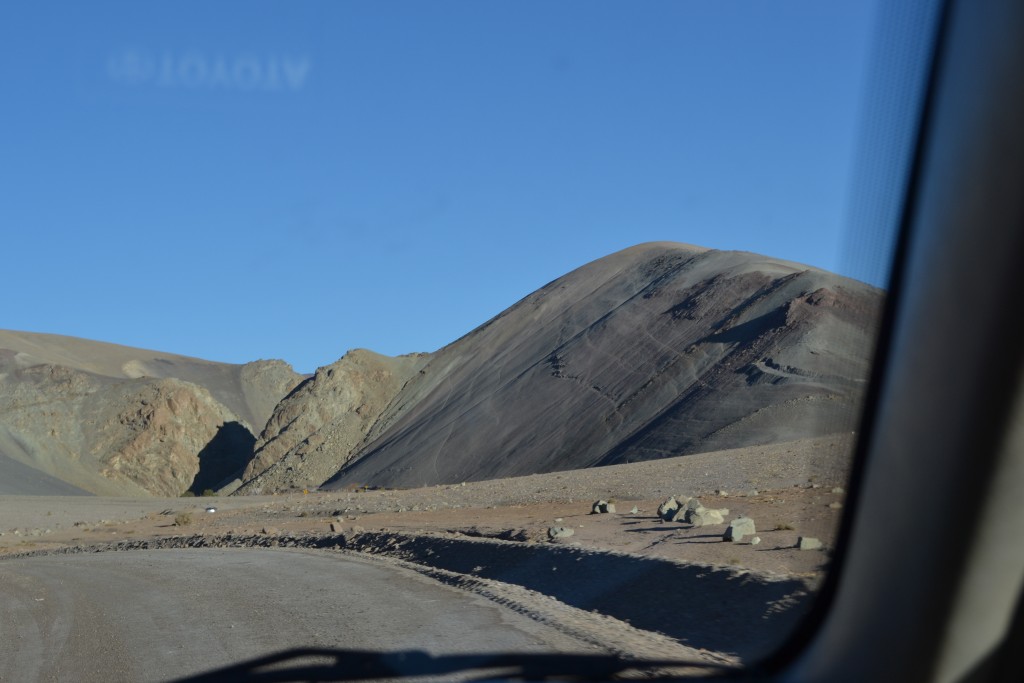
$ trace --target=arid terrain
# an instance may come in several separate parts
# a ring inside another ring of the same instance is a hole
[[[879,289],[827,272],[765,256],[668,243],[642,244],[594,261],[554,281],[438,351],[390,357],[357,348],[305,378],[279,360],[233,365],[54,335],[0,330],[0,493],[174,496],[209,491],[254,495],[317,488],[341,490],[360,485],[413,488],[636,462],[842,433],[856,427],[882,295]]]
[[[844,499],[845,464],[852,439],[842,436],[585,470],[404,490],[363,490],[201,498],[0,497],[0,518],[5,519],[0,550],[15,566],[29,556],[87,552],[256,548],[342,554],[398,566],[508,607],[577,641],[582,649],[649,658],[665,657],[723,663],[749,661],[775,647],[804,612],[827,567]],[[725,523],[700,527],[659,518],[657,508],[667,497],[696,494],[707,507],[728,508],[728,519],[744,515],[755,520],[760,543],[723,541]],[[591,514],[592,504],[599,499],[614,501],[616,513]],[[820,539],[823,548],[803,551],[795,547],[800,536]],[[573,529],[569,538],[549,539],[552,526]],[[674,618],[683,609],[688,619]]]
[[[124,679],[161,680],[259,655],[272,643],[334,647],[429,642],[445,653],[477,641],[425,617],[418,628],[373,640],[366,633],[389,633],[388,618],[403,600],[437,606],[435,615],[480,607],[481,634],[506,623],[510,639],[479,641],[517,651],[592,652],[689,662],[699,670],[752,662],[778,645],[805,614],[831,561],[882,295],[878,289],[816,269],[745,252],[723,252],[680,244],[652,243],[617,252],[561,277],[440,350],[389,358],[360,348],[304,377],[279,360],[233,365],[54,335],[0,331],[0,611],[10,614],[0,647],[2,678],[62,679],[89,654],[97,632],[114,632],[80,680],[104,680],[111,668]],[[332,626],[329,611],[361,613],[369,630],[354,640]],[[392,581],[408,592],[379,590],[381,605],[351,586]],[[165,614],[160,624],[127,607],[136,603]],[[150,661],[126,655],[154,648],[164,653]],[[233,616],[195,619],[195,611]],[[125,584],[116,600],[110,584]]]

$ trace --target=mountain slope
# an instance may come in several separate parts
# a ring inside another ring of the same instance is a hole
[[[343,466],[405,383],[427,361],[425,353],[392,358],[357,348],[334,363],[318,369],[314,377],[305,382],[280,403],[255,445],[255,454],[243,476],[245,483],[239,492],[251,494],[290,488],[316,487]]]
[[[187,489],[198,491],[217,486],[222,480],[240,470],[252,458],[253,422],[264,425],[274,405],[302,379],[281,361],[261,361],[244,365],[232,365],[61,336],[5,331],[0,332],[0,466],[13,477],[4,488],[9,493],[71,493],[78,489],[100,495],[178,495]],[[27,467],[41,474],[32,477]],[[55,479],[71,487],[56,486]]]
[[[350,463],[326,484],[328,489],[351,485],[416,486],[519,475],[649,459],[805,437],[852,429],[865,382],[883,292],[868,285],[801,265],[749,253],[718,251],[671,243],[652,243],[630,248],[584,266],[542,288],[456,342],[433,354],[380,416]]]
[[[293,371],[287,363],[279,360],[261,360],[240,365],[214,362],[191,357],[59,335],[0,330],[0,348],[15,353],[8,360],[9,368],[26,368],[41,365],[59,366],[111,379],[175,378],[204,387],[217,400],[239,417],[254,434],[262,430],[279,400],[298,384],[302,377]]]

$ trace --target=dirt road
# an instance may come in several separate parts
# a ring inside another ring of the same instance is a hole
[[[286,550],[148,551],[23,558],[0,561],[0,681],[157,681],[183,676],[297,646],[384,650],[423,649],[436,655],[477,651],[587,651],[583,645],[558,632],[476,596],[429,580],[411,571],[347,557]]]

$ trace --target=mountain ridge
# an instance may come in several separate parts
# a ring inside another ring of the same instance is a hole
[[[301,376],[280,360],[230,364],[64,336],[0,330],[0,469],[29,482],[15,462],[43,473],[32,486],[55,489],[58,480],[93,493],[177,495],[198,486],[257,493],[322,486],[329,489],[363,485],[408,487],[591,467],[813,437],[851,430],[856,423],[883,297],[882,290],[824,270],[768,256],[667,242],[638,244],[583,265],[541,287],[437,351],[391,357],[356,348],[312,375]]]

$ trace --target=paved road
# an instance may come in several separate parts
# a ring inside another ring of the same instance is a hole
[[[0,681],[164,681],[295,646],[382,649],[424,649],[435,654],[480,651],[545,651],[580,648],[557,633],[483,599],[437,583],[398,567],[338,555],[286,550],[229,550],[195,549],[50,556],[0,561]]]

